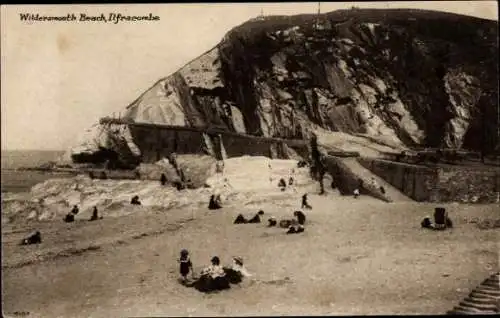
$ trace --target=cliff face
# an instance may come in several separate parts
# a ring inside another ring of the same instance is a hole
[[[357,134],[403,146],[457,147],[478,150],[482,147],[492,150],[498,143],[498,92],[497,79],[498,65],[497,22],[446,13],[415,10],[376,10],[355,9],[335,11],[321,15],[302,15],[287,17],[271,17],[249,21],[231,30],[216,47],[186,65],[177,72],[157,83],[127,107],[125,118],[129,121],[183,126],[219,128],[226,130],[267,137],[302,138],[309,129],[319,128],[351,134]]]

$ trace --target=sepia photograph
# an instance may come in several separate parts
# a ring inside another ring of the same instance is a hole
[[[1,304],[3,317],[151,317],[421,315],[500,315],[500,127],[498,61],[498,1],[366,1],[360,2],[197,2],[193,3],[1,5]]]

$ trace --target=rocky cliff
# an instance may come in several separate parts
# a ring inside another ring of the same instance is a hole
[[[498,22],[447,13],[416,10],[391,10],[353,9],[336,11],[320,15],[274,16],[251,20],[229,31],[217,46],[190,62],[175,73],[159,81],[127,107],[125,119],[131,122],[214,128],[265,137],[302,138],[310,129],[359,135],[391,145],[403,147],[420,146],[462,148],[476,150],[493,150],[498,143],[498,62]]]

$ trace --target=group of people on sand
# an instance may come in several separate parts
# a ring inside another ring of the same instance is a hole
[[[278,222],[276,218],[272,216],[268,219],[268,227],[274,227],[278,226],[281,228],[285,228],[289,230],[285,234],[292,234],[301,233],[305,231],[304,225],[306,221],[306,216],[302,211],[298,210],[293,212],[293,218],[289,219],[283,219]],[[246,219],[242,214],[238,214],[238,215],[232,224],[250,224],[261,223],[261,217],[265,214],[263,210],[259,210],[252,218]],[[306,199],[306,204],[310,207],[307,203],[307,196]]]
[[[75,216],[79,213],[79,209],[77,205],[74,205],[71,211],[63,218],[64,222],[69,223],[74,222],[75,220]],[[94,221],[100,219],[104,218],[103,217],[99,217],[98,212],[98,210],[96,206],[94,206],[93,209],[92,215],[89,220],[90,221]]]
[[[39,244],[42,242],[41,235],[40,231],[37,230],[26,237],[21,241],[21,245]],[[69,223],[75,222],[75,217],[80,211],[78,205],[74,205],[69,213],[64,216],[63,221]],[[103,216],[99,216],[99,212],[98,211],[97,206],[93,206],[92,214],[88,221],[94,221],[98,220],[103,219]],[[135,195],[131,200],[130,204],[135,205],[141,205],[141,202],[139,200],[139,196]],[[40,201],[43,202],[43,200]]]
[[[243,264],[243,259],[240,257],[233,257],[233,261],[231,265],[226,267],[221,265],[220,258],[217,256],[213,256],[211,260],[211,264],[203,268],[198,276],[195,276],[191,259],[188,250],[182,249],[180,253],[179,263],[181,279],[183,284],[189,287],[193,287],[202,292],[210,292],[220,290],[229,289],[231,284],[238,284],[242,282],[243,278],[252,276],[246,269]],[[191,274],[192,280],[188,280],[188,275]]]
[[[284,192],[286,190],[287,186],[295,191],[297,190],[293,187],[295,179],[294,181],[294,179],[291,175],[288,179],[288,183],[286,182],[284,178],[281,178],[278,183],[278,188],[280,188],[280,190]],[[292,172],[293,174],[293,169]]]

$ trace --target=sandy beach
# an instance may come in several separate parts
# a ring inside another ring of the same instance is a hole
[[[302,190],[314,191],[316,185],[298,182],[297,191],[266,190],[261,200],[228,199],[223,209],[210,212],[202,203],[172,209],[150,206],[122,207],[128,211],[119,217],[107,217],[97,222],[86,222],[83,217],[70,225],[58,220],[3,224],[2,233],[3,263],[3,310],[6,315],[28,311],[31,317],[187,316],[300,315],[403,314],[443,314],[454,306],[487,276],[499,270],[498,257],[498,230],[481,230],[470,220],[498,218],[497,205],[472,205],[444,204],[454,223],[454,229],[438,232],[420,228],[422,218],[432,214],[436,204],[405,203],[386,203],[370,197],[353,198],[339,195],[336,190],[328,189],[327,195],[310,194],[309,200],[314,209],[307,211],[306,231],[298,235],[286,235],[283,229],[266,227],[266,223],[237,225],[231,223],[239,212],[249,217],[262,208],[265,212],[264,219],[271,215],[278,217],[290,217],[293,211],[299,208]],[[223,264],[229,264],[232,256],[242,256],[252,277],[227,291],[206,295],[178,284],[178,254],[181,248],[189,248],[196,272],[207,265],[212,256],[219,255]],[[15,245],[26,232],[37,227],[43,234],[43,244],[23,247]],[[297,179],[305,178],[306,171],[298,173]]]

